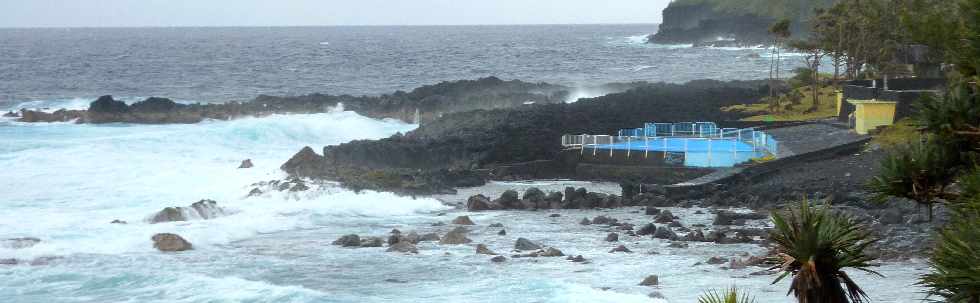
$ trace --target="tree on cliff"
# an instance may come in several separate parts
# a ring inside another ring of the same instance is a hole
[[[819,73],[819,68],[822,59],[825,54],[824,50],[815,43],[808,40],[795,40],[790,42],[790,47],[806,54],[803,59],[812,75],[810,83],[812,99],[813,102],[811,107],[808,111],[812,112],[819,110],[820,101],[819,100],[819,88],[820,84]]]
[[[780,47],[782,47],[782,43],[791,36],[790,25],[790,19],[783,19],[776,22],[769,27],[768,31],[773,38],[773,43],[770,60],[769,87],[769,94],[770,110],[774,111],[779,109],[779,99],[775,95],[775,88],[774,88],[776,81],[780,79],[780,72],[781,58]]]

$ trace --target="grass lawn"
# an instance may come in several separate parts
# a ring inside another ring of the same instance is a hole
[[[744,113],[752,115],[741,120],[746,121],[801,121],[822,119],[836,116],[837,111],[836,106],[836,96],[832,87],[827,86],[819,89],[818,94],[820,105],[816,111],[810,112],[805,112],[812,107],[812,95],[810,87],[802,87],[796,90],[801,93],[803,97],[798,104],[791,104],[788,102],[783,102],[775,112],[770,112],[768,103],[756,103],[730,106],[721,108],[723,111]]]

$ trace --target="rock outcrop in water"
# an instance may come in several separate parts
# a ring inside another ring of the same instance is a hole
[[[259,96],[251,101],[214,104],[181,104],[165,98],[154,97],[129,105],[110,96],[103,96],[92,102],[87,110],[61,110],[51,113],[26,109],[21,111],[19,121],[26,122],[57,122],[76,121],[80,123],[110,123],[117,122],[150,124],[195,123],[208,119],[225,120],[243,117],[281,114],[322,113],[340,108],[357,112],[362,115],[375,118],[393,118],[408,122],[428,122],[450,113],[480,109],[508,108],[536,104],[562,103],[568,95],[568,88],[544,83],[530,83],[516,80],[506,81],[493,77],[475,80],[466,80],[447,82],[419,87],[409,92],[400,91],[380,96],[360,96],[315,94],[292,97]]]
[[[193,249],[193,245],[189,242],[180,236],[175,234],[169,233],[160,233],[160,234],[153,235],[151,239],[154,243],[154,248],[164,252],[171,252],[184,251]]]
[[[157,223],[181,221],[186,221],[194,219],[212,219],[226,214],[225,210],[217,205],[217,202],[210,200],[203,200],[196,202],[187,207],[168,207],[153,215],[148,221],[153,224]]]

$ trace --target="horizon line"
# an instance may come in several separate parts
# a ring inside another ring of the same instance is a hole
[[[600,25],[659,25],[660,23],[651,22],[647,23],[642,22],[638,23],[632,22],[615,23],[609,22],[599,22],[597,23],[498,23],[476,24],[349,24],[327,25],[143,25],[121,26],[0,26],[1,30],[14,29],[125,29],[148,28],[299,28],[322,27],[472,27],[495,26],[577,26]]]

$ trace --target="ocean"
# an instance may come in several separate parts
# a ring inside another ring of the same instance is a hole
[[[84,125],[68,123],[27,124],[0,117],[0,239],[34,237],[42,241],[31,247],[0,246],[0,259],[18,259],[21,265],[0,265],[0,297],[5,302],[651,302],[692,302],[704,289],[738,286],[754,292],[759,302],[788,302],[786,281],[770,286],[772,277],[749,275],[758,269],[726,270],[695,264],[715,255],[730,256],[764,251],[755,245],[699,245],[677,250],[658,240],[629,243],[634,254],[610,254],[604,230],[575,224],[580,218],[608,215],[642,224],[645,219],[638,209],[555,211],[561,218],[542,212],[468,213],[453,206],[475,193],[496,195],[508,188],[585,186],[594,191],[619,193],[617,184],[562,181],[496,183],[450,195],[414,198],[374,192],[354,192],[326,184],[316,190],[298,193],[274,192],[248,198],[254,183],[286,178],[278,167],[303,146],[320,147],[360,139],[382,138],[418,127],[401,121],[370,119],[345,110],[319,114],[282,115],[185,125]],[[694,48],[689,45],[654,45],[643,43],[644,36],[656,30],[656,25],[557,25],[541,26],[214,28],[0,29],[0,111],[28,108],[84,108],[97,96],[109,94],[130,102],[151,96],[169,97],[182,102],[246,101],[258,95],[345,94],[380,94],[445,81],[489,76],[578,86],[611,82],[758,79],[768,76],[769,59],[764,48]],[[477,223],[469,237],[507,255],[517,237],[525,237],[591,260],[588,264],[571,263],[561,258],[514,259],[495,265],[469,245],[420,244],[418,255],[389,254],[382,248],[345,249],[329,243],[347,233],[385,237],[392,230],[446,233],[450,227],[441,225],[458,215],[470,215]],[[881,266],[888,280],[853,274],[878,302],[905,302],[922,297],[912,283],[925,266],[916,262]],[[188,205],[202,199],[214,199],[231,214],[216,219],[150,224],[147,218],[164,207]],[[191,241],[196,249],[182,253],[160,253],[153,248],[149,237],[160,232],[177,233]],[[671,209],[689,224],[710,223],[710,215],[695,215],[695,209]],[[648,274],[660,274],[661,287],[636,286]],[[790,68],[802,64],[800,57],[790,54],[783,63]],[[509,235],[499,237],[489,223],[503,223]],[[255,168],[237,169],[242,159],[251,159]],[[648,297],[655,290],[667,299]]]

